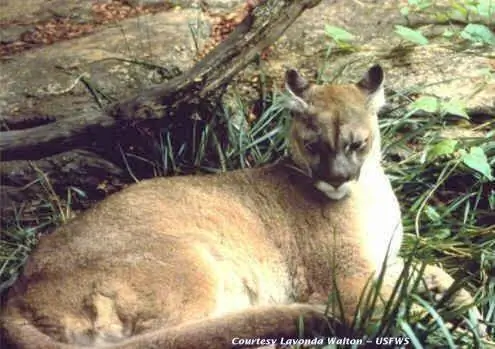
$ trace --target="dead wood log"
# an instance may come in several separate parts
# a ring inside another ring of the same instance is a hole
[[[26,130],[0,132],[0,151],[4,160],[28,159],[39,158],[52,154],[59,149],[65,150],[92,133],[114,127],[123,120],[161,119],[170,116],[183,117],[183,113],[176,113],[182,105],[200,105],[203,100],[219,95],[234,76],[248,65],[266,48],[275,42],[283,33],[301,14],[305,10],[319,4],[322,0],[265,0],[260,3],[230,35],[227,39],[220,44],[189,71],[163,84],[140,91],[135,95],[109,106],[103,111],[89,111],[79,115],[71,116],[50,124]]]
[[[41,203],[56,201],[56,195],[67,200],[68,188],[74,193],[84,193],[84,197],[79,197],[72,202],[77,204],[72,209],[87,201],[102,199],[106,194],[114,192],[122,188],[127,179],[127,173],[111,162],[101,158],[95,153],[77,149],[69,152],[65,152],[36,161],[19,160],[3,162],[0,168],[0,223],[4,226],[15,223],[16,219],[22,216],[23,220],[34,222],[39,219],[36,213],[39,209],[46,209],[47,205],[41,205]],[[37,222],[33,225],[41,224],[43,222]]]

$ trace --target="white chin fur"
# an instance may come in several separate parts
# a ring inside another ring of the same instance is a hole
[[[350,191],[350,183],[348,182],[345,183],[340,186],[336,189],[335,187],[328,183],[323,181],[318,181],[315,183],[315,187],[322,192],[328,197],[333,200],[339,200],[345,197]]]

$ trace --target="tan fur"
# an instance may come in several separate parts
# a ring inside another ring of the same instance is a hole
[[[399,205],[380,164],[380,141],[376,114],[383,101],[381,68],[374,67],[358,85],[310,86],[296,73],[287,78],[294,118],[290,135],[292,159],[258,169],[234,171],[218,175],[160,178],[144,181],[113,195],[41,240],[25,267],[23,274],[11,289],[1,317],[5,337],[13,348],[79,348],[84,346],[138,349],[149,348],[230,348],[233,337],[252,338],[298,337],[298,316],[304,315],[306,331],[322,321],[321,312],[333,287],[333,276],[340,290],[346,318],[351,320],[366,280],[380,268],[390,243],[390,263],[395,261],[402,237]],[[329,198],[329,183],[335,183],[337,176],[347,176],[345,195],[340,201]],[[316,157],[306,149],[308,138],[319,141],[321,146]],[[364,141],[356,151],[350,152],[349,145],[354,141]],[[339,172],[338,164],[348,168],[347,175]]]

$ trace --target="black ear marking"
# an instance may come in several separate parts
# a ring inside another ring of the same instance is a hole
[[[290,97],[287,103],[287,107],[291,112],[302,115],[308,111],[308,105],[303,96],[304,92],[308,89],[310,85],[307,80],[302,77],[297,70],[293,69],[287,69],[285,76],[285,87],[289,93]]]
[[[376,64],[369,69],[363,77],[357,84],[358,87],[364,90],[369,94],[372,94],[378,90],[379,90],[383,83],[384,79],[384,74],[383,70],[380,65]]]
[[[309,86],[309,84],[307,80],[301,76],[299,72],[295,69],[288,69],[286,72],[285,77],[285,81],[286,87],[289,91],[295,95],[300,97],[303,93]]]

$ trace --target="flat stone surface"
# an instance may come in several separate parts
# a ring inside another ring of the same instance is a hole
[[[158,72],[130,62],[145,59],[165,67],[174,66],[182,70],[189,68],[193,63],[192,59],[195,54],[194,41],[190,34],[189,23],[197,21],[199,10],[185,9],[178,11],[171,11],[125,20],[116,25],[104,28],[88,36],[62,42],[36,49],[29,50],[2,63],[0,74],[0,86],[4,86],[0,91],[0,115],[46,114],[60,117],[73,115],[80,105],[87,103],[95,105],[95,101],[83,84],[79,83],[67,93],[60,93],[72,86],[79,74],[86,74],[88,80],[107,94],[116,98],[121,97],[128,92],[162,81]]]
[[[79,0],[25,0],[21,1],[15,0],[0,0],[0,23],[12,21],[28,22],[31,21],[38,21],[50,18],[54,15],[69,15],[88,8],[95,1]]]

